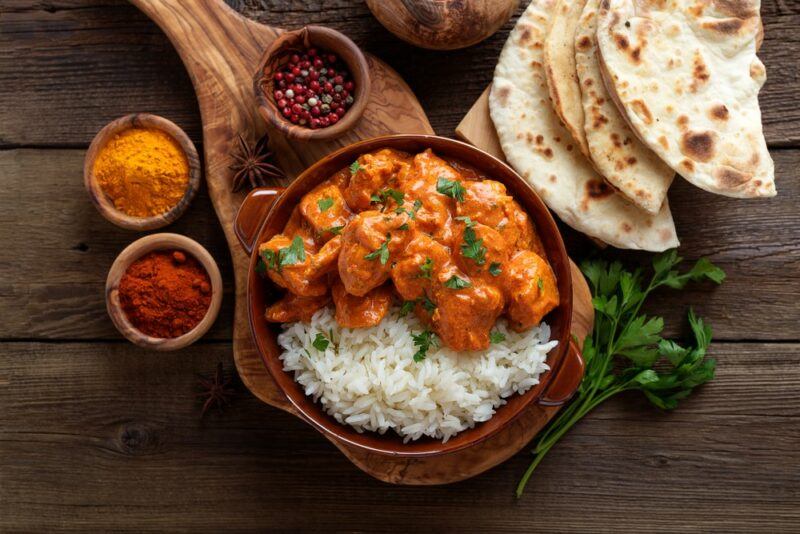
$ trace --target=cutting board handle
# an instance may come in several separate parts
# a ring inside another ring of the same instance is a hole
[[[255,189],[249,193],[238,210],[233,226],[234,232],[240,244],[247,254],[251,255],[257,244],[257,240],[268,213],[274,203],[283,192],[284,188],[263,187]]]

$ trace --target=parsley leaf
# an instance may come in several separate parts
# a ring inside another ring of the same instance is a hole
[[[498,276],[502,273],[501,264],[502,263],[496,262],[492,262],[489,267],[489,273],[493,276]]]
[[[447,178],[440,176],[437,181],[437,192],[455,199],[460,202],[464,202],[464,195],[466,191],[460,181],[454,180],[448,180]]]
[[[277,260],[278,256],[275,251],[270,249],[266,249],[261,252],[261,258],[263,262],[266,269],[270,269],[275,270],[277,266]]]
[[[537,286],[540,291],[543,291],[544,287],[543,279],[540,276],[537,280]]]
[[[398,227],[398,230],[406,231],[409,230],[409,225],[406,223],[404,223]]]
[[[386,202],[389,198],[393,199],[398,206],[404,205],[404,192],[389,188],[388,188],[380,191],[376,194],[371,195],[370,199],[372,203],[377,203]]]
[[[334,204],[334,200],[329,197],[325,197],[318,200],[317,203],[320,212],[324,212],[331,208]]]
[[[408,300],[403,302],[400,309],[400,317],[404,317],[407,316],[410,311],[412,311],[416,304],[416,301],[412,300],[408,301]]]
[[[386,234],[386,240],[381,244],[379,248],[368,254],[364,256],[364,259],[371,261],[378,259],[383,266],[388,262],[389,256],[388,244],[391,238],[390,234]]]
[[[653,275],[647,281],[640,269],[626,271],[620,262],[593,261],[582,264],[582,270],[592,289],[592,301],[596,312],[593,330],[584,340],[583,353],[586,367],[584,377],[572,402],[536,439],[534,450],[535,458],[517,486],[517,496],[521,495],[531,475],[546,454],[571,427],[605,400],[624,391],[639,390],[656,407],[667,410],[676,408],[680,400],[690,395],[694,388],[714,378],[715,361],[705,357],[712,337],[710,328],[689,309],[688,319],[694,339],[691,346],[684,346],[675,341],[661,338],[664,322],[661,317],[648,317],[640,311],[648,296],[659,287],[681,289],[691,281],[709,280],[721,284],[726,274],[706,259],[701,259],[688,271],[681,273],[676,267],[682,260],[673,249],[653,258]]]
[[[506,338],[505,334],[501,332],[497,331],[492,331],[490,334],[490,343],[494,344],[499,343],[505,340]]]
[[[349,167],[349,169],[351,173],[352,176],[361,170],[365,168],[359,164],[361,163],[359,163],[356,159],[356,161],[352,163]]]
[[[255,268],[255,272],[261,274],[265,273],[267,270],[267,266],[265,262],[262,258],[259,258]]]
[[[330,343],[330,341],[321,333],[317,333],[315,338],[312,343],[312,346],[321,352],[326,350]]]
[[[430,330],[426,330],[419,334],[412,334],[413,344],[419,348],[413,356],[413,360],[416,362],[420,362],[426,358],[427,352],[432,346],[436,348],[437,344],[435,335]]]
[[[464,241],[461,245],[461,249],[462,255],[466,258],[474,260],[477,265],[483,265],[486,261],[486,257],[485,257],[487,250],[483,245],[483,239],[477,239],[475,231],[473,227],[476,224],[467,217],[466,217],[464,221],[466,225],[463,236]]]
[[[278,254],[278,268],[304,262],[306,258],[303,239],[299,236],[295,236],[292,241],[291,246],[279,249]]]
[[[461,289],[468,288],[472,286],[471,282],[467,281],[453,274],[444,284],[444,286],[453,289]]]
[[[436,306],[427,296],[423,296],[421,302],[424,309],[430,313],[432,313],[435,309],[436,311]]]
[[[336,226],[332,226],[323,230],[323,232],[328,232],[334,235],[339,235],[341,234],[344,227],[344,225],[340,225]]]
[[[434,266],[434,262],[430,257],[426,257],[425,262],[419,266],[420,274],[417,276],[420,278],[431,279],[432,274],[432,270]]]

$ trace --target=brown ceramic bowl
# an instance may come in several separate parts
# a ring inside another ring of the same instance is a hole
[[[197,242],[185,236],[171,233],[160,233],[149,235],[134,241],[119,254],[109,271],[106,284],[106,302],[109,315],[118,331],[131,342],[139,346],[160,351],[169,351],[183,348],[193,343],[205,334],[213,324],[220,310],[223,291],[222,278],[216,262],[207,250]],[[150,336],[137,329],[129,320],[120,303],[119,294],[119,281],[133,262],[153,250],[175,249],[183,251],[197,259],[209,275],[212,293],[210,305],[204,317],[192,330],[178,337],[172,338],[159,338]]]
[[[199,189],[201,180],[201,166],[196,148],[185,132],[173,122],[160,116],[144,113],[138,113],[124,116],[111,122],[96,134],[86,154],[84,164],[84,185],[94,205],[104,218],[116,225],[130,230],[145,231],[163,227],[177,220],[186,210]],[[173,138],[184,152],[189,166],[189,179],[183,197],[167,212],[150,217],[135,217],[118,210],[99,185],[94,174],[94,164],[100,150],[116,135],[131,128],[151,128],[161,130]]]
[[[306,170],[285,190],[263,188],[251,192],[240,209],[234,230],[245,248],[251,255],[248,279],[248,302],[251,331],[261,357],[278,386],[301,415],[316,428],[348,444],[371,452],[395,456],[416,457],[448,453],[471,446],[495,434],[521,414],[530,403],[560,404],[569,399],[577,387],[583,374],[583,365],[575,345],[569,342],[572,311],[572,284],[569,260],[560,234],[552,217],[544,204],[533,191],[511,168],[492,156],[470,145],[447,138],[425,135],[394,135],[358,142],[330,154]],[[293,373],[283,370],[277,338],[280,328],[264,319],[265,308],[281,295],[269,280],[256,272],[257,246],[281,231],[301,197],[336,172],[350,164],[361,154],[385,147],[416,153],[429,148],[445,159],[459,161],[504,184],[512,195],[525,209],[535,223],[556,276],[561,299],[558,308],[545,317],[558,344],[548,356],[549,371],[542,374],[538,385],[524,394],[511,396],[505,405],[499,407],[493,418],[459,434],[447,442],[425,438],[405,444],[396,434],[359,433],[326,414],[320,404],[313,401],[294,380]]]
[[[254,89],[261,115],[271,124],[289,138],[303,140],[315,140],[330,139],[340,136],[350,129],[360,120],[369,99],[371,86],[368,63],[363,53],[350,39],[343,34],[327,27],[310,25],[298,30],[285,32],[275,39],[265,52],[254,77]],[[327,50],[337,55],[348,67],[352,75],[355,86],[354,103],[337,123],[325,128],[313,129],[300,125],[295,125],[285,118],[277,107],[273,95],[273,76],[278,67],[287,62],[289,55],[295,50],[312,46]]]

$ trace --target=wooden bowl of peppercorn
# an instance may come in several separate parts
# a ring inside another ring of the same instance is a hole
[[[283,32],[265,51],[254,77],[254,89],[260,113],[274,127],[291,139],[304,140],[331,139],[340,136],[358,123],[368,102],[371,87],[368,62],[361,50],[345,35],[328,27],[310,25],[299,30]]]
[[[162,351],[176,350],[188,346],[204,335],[213,324],[220,310],[223,290],[221,274],[215,260],[203,246],[188,237],[170,233],[159,233],[140,238],[124,249],[111,266],[106,283],[106,302],[109,315],[118,331],[131,342],[142,347]]]

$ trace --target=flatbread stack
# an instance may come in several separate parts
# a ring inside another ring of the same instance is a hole
[[[755,54],[760,35],[759,0],[533,0],[516,24],[499,58],[490,94],[490,111],[506,158],[563,221],[578,230],[615,247],[659,251],[679,245],[666,194],[676,172],[707,191],[734,197],[763,197],[775,195],[773,166],[762,132],[758,93],[765,80],[765,69]]]

